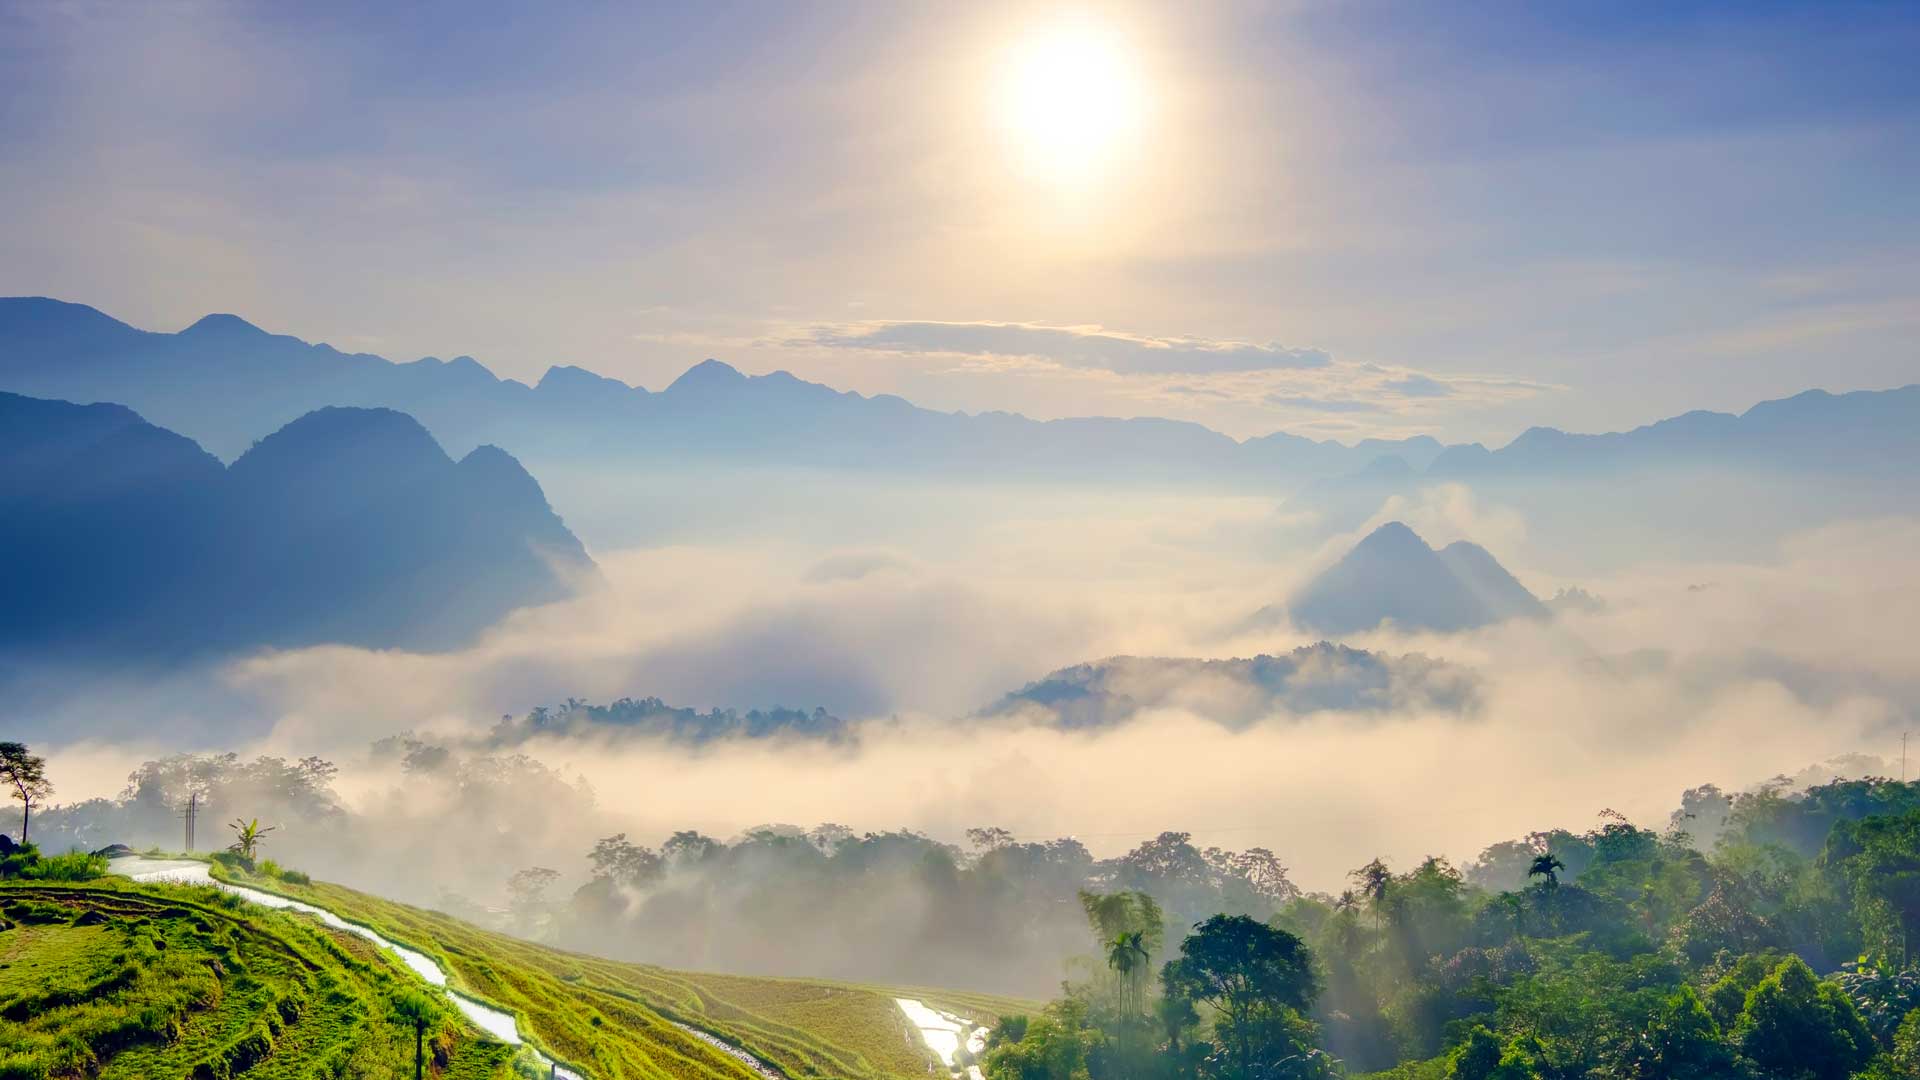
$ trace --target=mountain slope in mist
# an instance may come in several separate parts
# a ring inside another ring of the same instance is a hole
[[[1322,642],[1281,655],[1217,660],[1151,657],[1120,657],[1061,669],[1006,696],[983,715],[1040,717],[1069,729],[1111,727],[1150,711],[1187,711],[1235,729],[1279,715],[1302,715],[1331,710],[1367,712],[1407,711],[1463,713],[1478,702],[1479,680],[1471,670],[1419,655],[1391,656]]]
[[[1548,610],[1484,549],[1462,540],[1436,552],[1410,528],[1398,521],[1385,523],[1359,542],[1346,556],[1298,589],[1287,607],[1294,624],[1318,632],[1337,634],[1361,632],[1390,622],[1401,628],[1447,632],[1474,628],[1518,617],[1545,617]]]
[[[485,446],[456,463],[408,416],[387,410],[325,409],[302,418],[263,440],[229,468],[191,442],[118,405],[77,405],[0,393],[0,556],[9,600],[0,616],[0,647],[15,655],[174,658],[195,652],[336,642],[378,647],[441,648],[463,642],[513,608],[567,596],[566,576],[592,567],[584,549],[547,505],[538,484],[504,451]]]

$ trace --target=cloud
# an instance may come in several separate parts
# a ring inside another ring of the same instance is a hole
[[[1433,398],[1449,396],[1453,391],[1447,384],[1425,375],[1412,374],[1405,377],[1391,380],[1382,384],[1383,389],[1408,397]]]
[[[1848,751],[1882,752],[1920,705],[1920,675],[1910,649],[1920,605],[1913,560],[1920,520],[1838,525],[1794,540],[1765,562],[1650,563],[1581,583],[1610,598],[1606,610],[1458,635],[1359,634],[1343,644],[1445,663],[1370,702],[1344,666],[1290,673],[1278,696],[1239,675],[1253,665],[1189,660],[1105,666],[1104,690],[1130,699],[1126,724],[1078,732],[1020,716],[966,717],[1051,670],[1112,655],[1207,658],[1283,655],[1314,640],[1274,628],[1227,630],[1315,567],[1307,552],[1237,536],[1272,508],[1239,499],[1047,499],[1030,515],[970,507],[946,544],[918,543],[905,565],[888,565],[886,539],[838,552],[768,545],[607,553],[608,592],[514,616],[472,649],[436,656],[337,648],[266,654],[227,673],[253,720],[220,725],[201,746],[349,757],[369,740],[403,730],[473,734],[533,705],[656,694],[684,706],[824,706],[860,726],[846,744],[739,740],[693,748],[647,738],[549,738],[519,748],[595,792],[590,815],[577,800],[555,805],[528,833],[562,857],[615,830],[652,842],[682,827],[725,836],[767,820],[924,830],[945,840],[987,822],[1033,837],[1079,834],[1106,855],[1162,828],[1191,829],[1202,843],[1272,847],[1309,887],[1327,887],[1376,852],[1404,867],[1428,852],[1468,859],[1488,843],[1544,827],[1587,827],[1603,805],[1658,826],[1686,787],[1709,781],[1737,788]],[[1450,487],[1394,507],[1437,543],[1463,535],[1488,545],[1537,592],[1565,583],[1521,558],[1530,522]],[[174,750],[149,728],[109,747],[77,711],[59,719],[77,745],[51,745],[63,801],[109,791],[143,740]],[[417,852],[352,851],[323,866],[362,884],[402,883]],[[356,807],[426,835],[444,822],[397,789],[392,799],[355,797]],[[501,880],[528,851],[475,848],[457,886]],[[132,692],[94,708],[152,723],[154,704]],[[1472,672],[1471,698],[1447,692],[1447,672]],[[1461,784],[1459,777],[1492,775],[1501,785]],[[1724,587],[1689,593],[1686,584],[1709,580]]]
[[[1266,404],[1283,407],[1333,413],[1379,412],[1384,409],[1379,403],[1346,398],[1320,398],[1304,395],[1275,392],[1268,394],[1263,399]]]
[[[814,327],[799,344],[900,353],[1037,358],[1068,367],[1102,370],[1122,374],[1204,374],[1324,368],[1332,363],[1331,356],[1320,350],[1226,340],[1151,337],[1087,327],[1059,327],[1009,323],[902,321]]]

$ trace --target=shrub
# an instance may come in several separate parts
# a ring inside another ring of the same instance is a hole
[[[296,870],[288,869],[281,872],[281,879],[289,884],[306,885],[311,885],[311,877],[307,873]]]
[[[269,858],[260,861],[257,868],[260,874],[267,877],[277,878],[282,876],[282,869],[275,860]]]
[[[232,871],[253,872],[255,868],[252,860],[248,859],[236,852],[228,851],[221,851],[211,854],[212,861]]]
[[[32,880],[55,881],[82,881],[95,879],[107,873],[107,859],[81,851],[73,851],[62,855],[40,858],[36,864],[25,869],[20,876]]]
[[[0,880],[25,876],[26,871],[37,864],[40,858],[37,846],[29,842],[18,846],[12,853],[0,859]]]
[[[48,1074],[46,1068],[34,1055],[27,1053],[10,1053],[0,1056],[0,1080],[45,1080]]]

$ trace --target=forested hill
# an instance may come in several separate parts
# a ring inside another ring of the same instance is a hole
[[[1666,830],[1644,829],[1609,811],[1589,832],[1545,831],[1491,847],[1464,870],[1436,856],[1399,868],[1377,858],[1357,867],[1341,894],[1296,897],[1266,920],[1224,918],[1166,930],[1119,905],[1115,925],[1098,928],[1114,976],[1073,985],[1041,1015],[1006,1030],[986,1059],[989,1080],[1068,1080],[1077,1074],[1235,1080],[1373,1073],[1396,1080],[1548,1080],[1607,1077],[1743,1080],[1889,1080],[1920,1075],[1920,970],[1912,943],[1920,938],[1920,898],[1911,885],[1920,860],[1920,783],[1839,781],[1796,793],[1780,784],[1732,797],[1710,786],[1689,791]]]
[[[1356,851],[1347,885],[1336,894],[1302,892],[1274,850],[1203,847],[1172,830],[1104,859],[1071,837],[1028,839],[989,825],[969,830],[964,847],[911,832],[765,826],[726,841],[683,829],[653,847],[619,833],[502,855],[514,822],[525,828],[535,763],[519,754],[471,759],[448,753],[407,764],[409,793],[436,801],[458,792],[461,836],[406,836],[405,865],[416,874],[450,847],[463,865],[493,856],[509,903],[492,909],[441,889],[438,905],[498,930],[610,958],[695,968],[1030,992],[1065,985],[1057,1002],[1002,1022],[984,1064],[988,1080],[1259,1080],[1387,1071],[1404,1080],[1645,1076],[1845,1080],[1912,1076],[1920,1056],[1920,968],[1911,946],[1920,916],[1912,881],[1920,862],[1920,783],[1843,779],[1799,790],[1783,782],[1732,796],[1708,784],[1685,793],[1668,821],[1643,826],[1607,810],[1588,830],[1547,829],[1494,844],[1463,864],[1438,856],[1395,862]],[[179,756],[143,767],[122,803],[49,808],[33,818],[40,843],[81,833],[82,817],[131,838],[138,828],[177,830],[172,792],[191,781],[217,806],[258,808],[286,826],[268,841],[283,856],[363,874],[392,826],[351,813],[331,793],[328,763]],[[283,876],[276,885],[331,904],[351,903],[403,941],[449,942],[454,920]],[[454,968],[500,971],[501,937],[464,927],[461,945],[437,945]],[[1212,988],[1239,979],[1252,988],[1236,1021]],[[544,959],[528,975],[527,1000],[547,1000],[555,969]],[[608,969],[583,959],[559,971]],[[549,776],[548,798],[567,795]]]

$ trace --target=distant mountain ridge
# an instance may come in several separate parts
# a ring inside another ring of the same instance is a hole
[[[1238,441],[1197,424],[1157,418],[1076,418],[1041,422],[1011,413],[951,414],[920,408],[898,397],[838,391],[782,372],[750,377],[715,359],[699,362],[663,391],[649,392],[574,366],[554,365],[534,386],[498,378],[471,357],[401,363],[269,333],[231,315],[210,315],[175,335],[138,330],[85,305],[26,297],[0,299],[0,389],[43,397],[124,402],[159,425],[188,435],[227,461],[235,459],[260,435],[328,405],[392,408],[416,416],[441,443],[458,451],[489,443],[507,445],[532,462],[707,461],[896,470],[947,470],[1006,477],[1099,478],[1110,482],[1168,480],[1271,489],[1359,476],[1370,489],[1437,481],[1517,478],[1626,469],[1653,462],[1886,472],[1920,450],[1920,386],[1836,395],[1815,391],[1755,406],[1740,415],[1697,411],[1625,432],[1584,436],[1535,427],[1501,448],[1443,444],[1428,436],[1343,444],[1280,433]]]
[[[591,558],[546,502],[538,484],[509,454],[492,447],[477,448],[456,464],[412,417],[385,409],[329,408],[310,413],[263,439],[229,468],[185,437],[153,425],[119,404],[76,405],[0,392],[0,572],[8,602],[0,613],[0,653],[178,658],[187,654],[334,642],[376,647],[441,648],[460,644],[515,607],[562,598],[573,576],[592,574]]]
[[[1390,622],[1401,629],[1446,632],[1471,629],[1514,618],[1545,618],[1549,610],[1483,548],[1462,540],[1436,551],[1402,522],[1393,521],[1376,528],[1340,560],[1304,585],[1288,603],[1288,613],[1294,624],[1314,632],[1340,634],[1363,632]]]
[[[1478,444],[1448,446],[1426,470],[1431,479],[1497,477],[1521,471],[1619,469],[1678,460],[1734,460],[1796,469],[1907,470],[1920,446],[1920,383],[1894,389],[1833,394],[1815,388],[1788,398],[1761,402],[1739,415],[1697,410],[1624,432],[1579,435],[1544,427],[1530,428],[1501,449],[1490,450]]]

